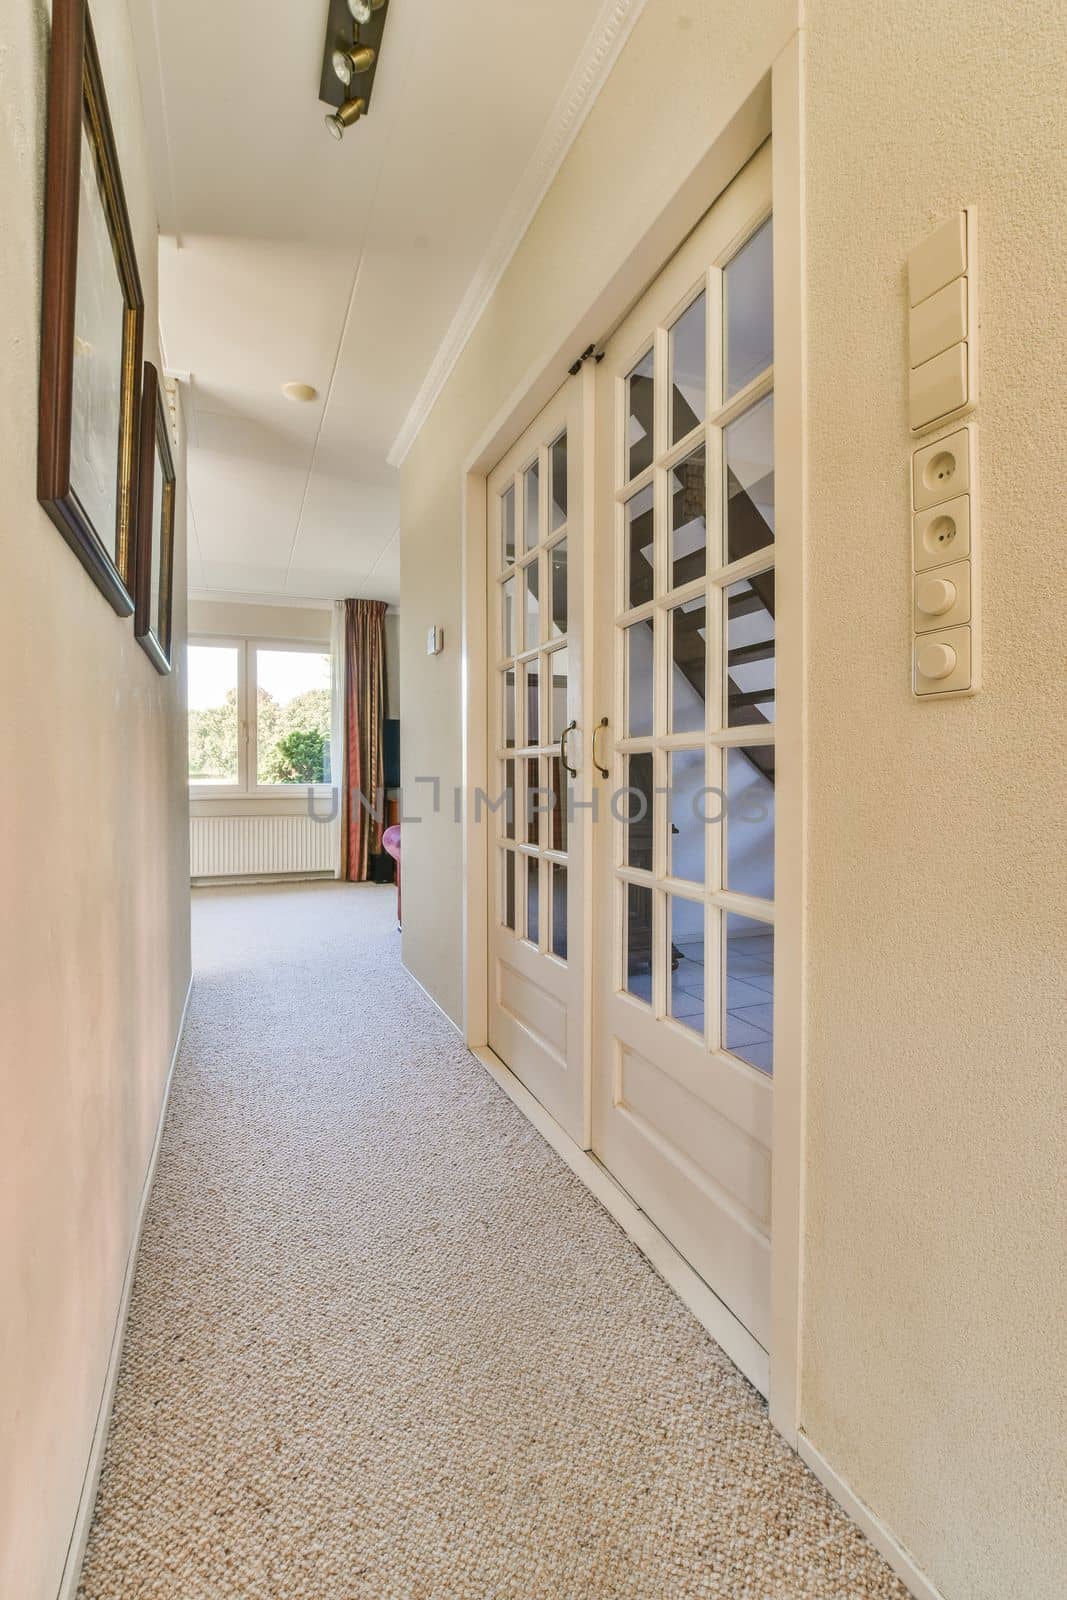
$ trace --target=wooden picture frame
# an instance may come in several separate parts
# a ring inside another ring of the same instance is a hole
[[[149,362],[144,362],[139,447],[140,461],[136,549],[135,636],[161,674],[171,671],[171,655],[176,488],[176,477],[164,396],[156,368]]]
[[[119,616],[133,613],[138,430],[144,321],[144,300],[103,79],[86,0],[53,0],[49,74],[38,452],[38,499]]]

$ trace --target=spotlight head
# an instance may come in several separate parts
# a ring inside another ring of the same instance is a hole
[[[380,10],[385,3],[385,0],[347,0],[349,11],[356,22],[362,24],[369,22],[374,11]]]
[[[334,50],[331,59],[332,67],[337,78],[346,86],[351,83],[353,76],[369,71],[377,57],[373,47],[354,45],[345,49],[339,48]]]
[[[343,138],[345,130],[359,120],[366,108],[365,99],[347,99],[335,113],[327,114],[324,119],[325,125],[332,136],[339,141]]]

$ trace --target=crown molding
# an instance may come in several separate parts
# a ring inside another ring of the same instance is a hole
[[[606,0],[588,37],[579,60],[553,110],[540,141],[515,190],[511,200],[472,279],[387,457],[390,466],[401,466],[447,382],[599,94],[647,0]]]
[[[313,598],[291,595],[190,587],[188,597],[189,601],[248,606],[317,610],[330,610],[335,602],[325,598]]]
[[[259,607],[316,610],[332,610],[336,600],[323,598],[308,598],[294,595],[262,594],[251,592],[212,590],[198,587],[189,589],[188,594],[189,601]],[[394,602],[387,602],[387,615],[399,614],[399,605]]]

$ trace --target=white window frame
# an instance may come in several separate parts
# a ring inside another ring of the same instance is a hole
[[[237,648],[237,694],[238,728],[237,754],[238,776],[235,784],[189,784],[190,800],[236,800],[293,798],[303,796],[310,787],[316,797],[328,797],[332,791],[331,784],[263,784],[258,782],[258,744],[256,724],[257,689],[256,652],[260,648],[331,656],[331,641],[255,636],[197,635],[189,636],[188,647]]]

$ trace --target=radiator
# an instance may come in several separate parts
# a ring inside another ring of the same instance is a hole
[[[190,819],[191,877],[195,879],[330,872],[334,869],[337,823],[318,822],[305,815],[239,816],[194,817]]]

